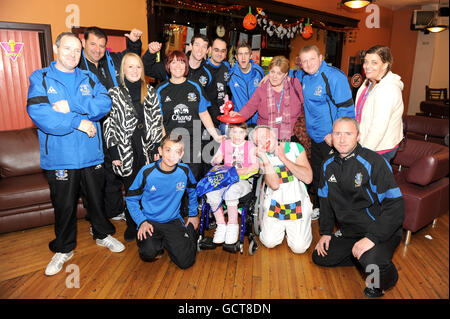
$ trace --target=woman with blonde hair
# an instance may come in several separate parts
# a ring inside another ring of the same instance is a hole
[[[112,101],[111,111],[103,126],[106,143],[111,155],[113,170],[117,175],[121,176],[126,192],[128,190],[141,167],[158,159],[158,146],[164,134],[160,104],[156,90],[151,86],[146,84],[144,73],[144,67],[141,59],[136,53],[128,53],[123,57],[120,69],[120,84],[108,91]],[[126,241],[134,240],[136,235],[136,227],[126,208],[125,213],[127,224],[127,229],[124,235]]]

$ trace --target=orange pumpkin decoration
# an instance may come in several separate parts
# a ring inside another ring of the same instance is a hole
[[[309,17],[307,21],[307,22],[304,27],[302,34],[302,36],[304,39],[308,39],[312,36],[313,32],[312,26],[309,21]]]
[[[256,27],[257,23],[257,19],[256,18],[251,12],[251,7],[249,7],[249,12],[245,17],[243,21],[243,27],[248,30],[252,30]]]

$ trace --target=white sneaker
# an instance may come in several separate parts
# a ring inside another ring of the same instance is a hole
[[[122,220],[126,221],[126,217],[124,212],[121,213],[116,216],[111,218],[113,220]]]
[[[315,220],[319,219],[320,213],[320,212],[319,208],[314,208],[316,209],[313,209],[311,216],[311,220]]]
[[[238,241],[240,226],[239,224],[228,224],[227,227],[225,242],[225,244],[234,244]]]
[[[215,231],[213,239],[213,243],[217,244],[221,244],[224,243],[227,230],[227,225],[225,224],[217,224],[217,227]]]
[[[109,248],[112,252],[116,252],[118,253],[123,251],[124,249],[125,251],[125,247],[121,242],[110,235],[109,235],[103,239],[96,239],[96,243],[97,245]]]
[[[73,255],[73,251],[72,251],[68,253],[55,253],[51,260],[47,266],[45,271],[45,275],[50,276],[57,274],[62,268],[64,264],[67,260],[71,259]]]

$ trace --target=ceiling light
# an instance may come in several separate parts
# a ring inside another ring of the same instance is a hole
[[[368,4],[372,3],[372,0],[342,0],[342,2],[341,3],[353,9],[357,9],[362,8],[368,5]]]
[[[440,0],[439,1],[438,6],[438,10],[434,12],[434,17],[430,23],[426,28],[429,32],[436,33],[444,31],[449,27],[445,26],[447,25],[439,24],[439,12],[441,7],[440,6]]]
[[[444,31],[447,29],[447,26],[443,25],[435,25],[433,24],[425,28],[429,31],[433,33],[436,33]]]

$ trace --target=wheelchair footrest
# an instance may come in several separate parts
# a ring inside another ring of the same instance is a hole
[[[223,244],[222,246],[224,250],[230,252],[235,253],[241,250],[241,245],[240,241],[238,241],[234,244]]]
[[[204,237],[199,241],[199,245],[200,249],[214,249],[216,248],[216,244],[213,242],[213,238],[211,237]]]

